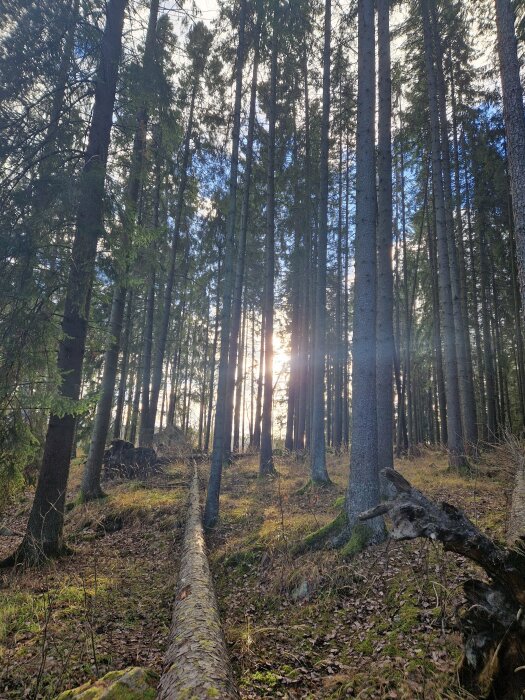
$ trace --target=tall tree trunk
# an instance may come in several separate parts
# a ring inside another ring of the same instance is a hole
[[[236,59],[235,82],[235,93],[232,135],[232,148],[230,168],[229,205],[224,263],[223,300],[221,314],[221,341],[213,447],[213,451],[203,521],[206,528],[212,527],[216,524],[219,512],[219,501],[225,443],[224,438],[225,422],[231,315],[234,280],[233,258],[235,249],[235,225],[236,221],[240,128],[242,89],[242,77],[245,55],[245,28],[247,8],[245,0],[241,0],[239,20],[239,36]]]
[[[235,380],[242,306],[248,222],[249,217],[250,197],[253,157],[253,144],[254,136],[259,56],[259,39],[260,21],[258,17],[257,23],[251,85],[245,168],[245,181],[241,211],[241,215],[232,309],[226,404],[225,427],[225,451],[229,452],[231,445],[233,408],[235,388]]]
[[[237,375],[235,389],[235,405],[234,418],[233,441],[233,452],[239,452],[240,419],[241,415],[242,397],[242,393],[244,378],[244,358],[246,342],[246,332],[247,314],[246,303],[245,301],[242,317],[242,321],[240,339],[237,368]]]
[[[466,451],[476,453],[477,433],[476,410],[468,328],[468,319],[464,315],[464,307],[466,303],[462,300],[461,277],[454,223],[452,194],[450,151],[444,74],[443,67],[443,54],[435,4],[431,5],[431,23],[433,38],[437,99],[441,139],[441,159],[443,183],[446,226],[449,256],[450,274],[458,372],[458,379],[464,443]],[[460,228],[461,237],[461,216],[456,223]]]
[[[148,425],[150,412],[150,393],[153,339],[155,308],[156,270],[153,266],[150,272],[150,279],[147,296],[146,313],[144,332],[142,362],[141,401],[139,444],[141,446],[147,445],[149,437]]]
[[[120,347],[120,338],[123,321],[128,282],[130,245],[135,221],[141,183],[146,144],[146,136],[149,114],[147,99],[149,82],[153,69],[159,0],[152,0],[151,4],[142,66],[141,87],[145,95],[143,103],[137,113],[133,149],[127,191],[126,210],[122,227],[122,237],[123,259],[117,265],[116,276],[110,323],[110,334],[104,360],[104,369],[100,399],[98,403],[87,460],[84,469],[80,493],[81,500],[86,501],[94,500],[103,496],[100,480],[104,450],[109,429]],[[160,163],[157,167],[156,206],[156,219],[158,219],[158,212],[160,192]],[[155,227],[159,226],[156,220]]]
[[[356,211],[354,313],[353,329],[352,412],[350,472],[346,503],[346,513],[349,527],[354,528],[362,511],[378,506],[380,495],[378,460],[377,408],[376,393],[376,320],[377,298],[376,237],[376,178],[375,155],[375,55],[374,0],[358,0],[358,80],[356,158]],[[387,535],[382,518],[375,518],[368,525],[367,540],[380,541]]]
[[[210,306],[208,299],[206,310],[206,324],[204,330],[204,345],[201,363],[202,379],[201,383],[200,402],[198,437],[198,450],[202,451],[203,447],[204,433],[204,428],[206,409],[206,391],[209,348],[209,328]],[[206,297],[209,299],[207,290]]]
[[[263,315],[261,327],[259,354],[259,362],[257,386],[253,439],[253,447],[260,450],[261,438],[261,426],[262,400],[264,377],[264,358],[265,320]]]
[[[75,408],[80,396],[83,363],[98,239],[103,228],[103,205],[106,169],[121,50],[123,23],[126,0],[109,0],[106,11],[106,25],[101,39],[100,56],[97,72],[93,113],[80,183],[76,225],[62,326],[64,336],[59,345],[58,369],[62,377],[60,394],[71,407]],[[52,414],[49,422],[37,487],[24,539],[13,559],[36,563],[61,552],[65,500],[75,425],[75,411],[62,415]]]
[[[158,402],[162,380],[162,370],[170,321],[177,254],[179,243],[186,188],[187,184],[193,126],[195,102],[201,75],[196,72],[192,88],[187,126],[185,135],[179,184],[177,196],[176,211],[170,257],[170,264],[164,292],[161,321],[155,351],[155,358],[152,370],[151,395],[149,401],[149,409],[143,430],[141,425],[141,433],[142,439],[141,444],[150,445],[152,441],[154,433]]]
[[[507,153],[512,195],[512,204],[518,273],[520,284],[522,314],[525,308],[525,117],[515,29],[515,15],[511,0],[495,0],[497,29],[497,38],[503,99],[503,109],[507,141]]]
[[[475,335],[476,355],[476,359],[478,378],[479,405],[480,423],[482,432],[481,436],[485,441],[487,438],[487,411],[484,378],[484,371],[479,314],[478,293],[476,281],[478,273],[474,248],[474,241],[471,206],[470,187],[466,162],[465,161],[464,167],[465,203],[467,222],[467,229],[469,249],[469,255],[471,270],[471,292]],[[465,144],[464,133],[462,137],[463,150],[466,151]]]
[[[124,337],[122,347],[122,352],[118,393],[117,397],[115,418],[113,434],[113,439],[118,439],[121,437],[123,416],[129,364],[130,352],[130,345],[133,322],[134,298],[133,290],[129,290],[127,297],[127,307]]]
[[[111,310],[109,334],[109,344],[106,349],[101,387],[101,393],[97,406],[88,455],[84,469],[80,492],[80,500],[85,502],[104,497],[100,482],[102,465],[106,440],[109,428],[115,383],[117,371],[120,342],[126,295],[126,288],[118,282],[115,286]]]
[[[331,22],[331,0],[325,0],[325,11],[323,65],[322,118],[321,127],[320,182],[320,191],[317,260],[313,365],[312,437],[311,446],[311,478],[313,483],[326,484],[330,481],[326,467],[325,423],[325,375],[326,353],[326,279],[327,257],[329,172],[328,164],[329,152],[330,90]]]
[[[334,393],[333,430],[333,442],[334,448],[337,453],[341,450],[343,435],[343,371],[344,355],[342,310],[343,276],[343,132],[341,127],[339,139],[338,188],[338,223],[337,228],[336,265],[335,314]],[[341,84],[341,79],[339,85],[339,108],[342,112]]]
[[[451,286],[449,251],[442,170],[442,161],[437,90],[432,41],[429,6],[429,0],[421,0],[421,4],[425,50],[425,60],[430,118],[432,162],[432,176],[437,236],[440,304],[441,312],[441,327],[444,343],[444,361],[447,407],[447,425],[449,460],[450,466],[456,469],[463,469],[468,465],[464,455],[463,432],[461,418],[453,304]]]
[[[263,402],[261,426],[261,444],[259,458],[259,475],[264,476],[274,473],[272,445],[273,372],[273,345],[274,311],[275,253],[275,142],[277,98],[278,42],[278,12],[279,0],[273,3],[273,11],[270,68],[270,84],[268,118],[268,149],[267,182],[266,226],[265,247],[265,278],[263,316],[265,320],[264,343],[265,348],[264,363],[264,381]]]
[[[393,468],[393,337],[393,283],[392,260],[392,179],[391,130],[392,107],[391,102],[390,29],[389,24],[390,0],[377,0],[378,34],[378,102],[379,106],[378,123],[378,168],[377,275],[377,359],[376,382],[377,404],[378,462],[381,468]]]
[[[220,309],[220,291],[221,269],[221,248],[218,248],[218,255],[217,283],[216,296],[214,334],[211,354],[210,369],[210,375],[208,399],[208,405],[205,437],[204,444],[204,450],[207,454],[209,450],[210,437],[211,431],[212,413],[214,394],[214,388],[217,348],[219,333]]]

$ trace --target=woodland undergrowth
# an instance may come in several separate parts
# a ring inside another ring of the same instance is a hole
[[[457,609],[462,603],[462,582],[475,570],[469,562],[447,554],[430,542],[390,543],[368,549],[350,559],[339,550],[296,553],[307,535],[334,521],[342,507],[347,474],[348,455],[330,455],[328,466],[334,489],[301,489],[308,477],[308,465],[291,457],[275,460],[279,477],[264,482],[256,478],[256,461],[250,457],[236,462],[224,476],[221,524],[212,542],[212,558],[225,632],[243,698],[378,698],[433,699],[470,697],[458,687],[455,669],[461,655],[461,638],[457,622]],[[397,466],[413,484],[438,500],[446,500],[464,509],[472,520],[494,537],[503,538],[510,481],[508,471],[502,468],[502,453],[493,453],[474,466],[470,478],[450,471],[445,454],[425,450],[417,459],[398,461]]]
[[[242,698],[467,698],[458,687],[455,670],[462,648],[456,613],[462,602],[462,582],[474,572],[472,565],[428,542],[388,543],[367,549],[350,560],[339,550],[307,551],[298,555],[298,546],[307,536],[332,522],[342,510],[349,456],[331,454],[327,462],[334,487],[302,489],[308,478],[308,463],[292,457],[276,458],[277,477],[257,479],[257,457],[241,457],[225,469],[219,526],[209,539],[211,561],[226,638]],[[133,482],[108,485],[108,498],[98,503],[72,507],[66,521],[67,542],[74,554],[50,563],[41,570],[3,574],[0,589],[0,698],[51,698],[64,689],[133,664],[160,670],[167,640],[187,498],[188,468],[177,466],[146,483]],[[504,539],[512,469],[503,448],[484,455],[468,477],[450,471],[444,453],[425,451],[415,459],[398,461],[397,466],[412,483],[433,498],[448,501],[464,509],[471,519],[495,538]],[[1,514],[0,525],[10,527],[13,537],[0,536],[0,556],[10,551],[23,529],[31,498],[29,491]],[[81,468],[75,463],[67,500],[74,506]],[[199,465],[202,486],[207,478],[207,463]]]
[[[0,699],[38,698],[53,698],[61,691],[100,677],[109,671],[134,666],[144,666],[160,671],[170,625],[171,607],[177,571],[178,551],[186,509],[188,472],[185,467],[170,467],[168,472],[145,483],[135,482],[112,484],[105,487],[108,497],[97,503],[76,506],[70,510],[66,522],[67,543],[74,554],[51,562],[39,570],[4,573],[0,581]],[[22,500],[12,504],[0,519],[16,532],[22,532],[32,496],[28,492]],[[67,498],[73,506],[79,487],[81,465],[75,462]],[[18,543],[15,537],[0,537],[0,558]]]

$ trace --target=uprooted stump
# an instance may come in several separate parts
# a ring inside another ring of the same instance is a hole
[[[158,700],[185,700],[207,698],[220,698],[224,700],[236,700],[238,696],[232,678],[207,556],[201,518],[197,470],[195,471],[190,493],[190,501],[172,620],[169,646],[165,659],[165,668],[160,681]]]
[[[396,471],[388,469],[381,472],[395,487],[397,494],[394,499],[362,514],[359,519],[365,520],[388,513],[393,525],[390,535],[395,540],[407,540],[422,537],[441,542],[445,550],[457,553],[473,561],[483,568],[489,577],[489,584],[476,580],[467,580],[464,585],[467,607],[460,619],[465,652],[458,672],[462,685],[476,696],[501,700],[522,698],[525,690],[525,538],[518,540],[513,548],[501,547],[481,532],[462,511],[447,503],[433,503]]]
[[[128,479],[144,479],[149,477],[160,471],[160,466],[155,449],[144,447],[136,447],[130,442],[121,439],[117,439],[112,441],[109,448],[104,452],[103,463],[103,480],[109,480],[117,478]]]

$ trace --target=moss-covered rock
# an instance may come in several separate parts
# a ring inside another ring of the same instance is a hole
[[[120,671],[114,671],[107,674],[102,678],[94,682],[88,682],[78,688],[65,691],[58,696],[55,700],[155,700],[157,694],[156,690],[159,679],[156,673],[148,669],[137,667],[131,667]]]

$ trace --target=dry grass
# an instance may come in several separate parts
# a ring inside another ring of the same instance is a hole
[[[457,687],[455,669],[462,649],[456,614],[462,600],[462,582],[475,572],[471,565],[427,542],[385,545],[367,550],[349,562],[333,551],[309,552],[299,557],[293,554],[298,541],[331,521],[339,512],[347,480],[348,456],[328,455],[328,466],[333,488],[300,490],[308,480],[308,463],[290,458],[277,459],[278,478],[262,481],[257,478],[257,457],[242,458],[224,471],[221,522],[210,542],[210,553],[227,640],[243,698],[399,698],[429,700],[466,698]],[[49,564],[44,570],[4,575],[0,589],[0,698],[51,698],[61,690],[113,670],[136,664],[160,670],[166,645],[188,483],[187,469],[180,467],[149,482],[113,484],[108,489],[109,497],[100,503],[77,506],[67,516],[66,530],[74,555]],[[511,483],[512,461],[503,449],[486,456],[469,479],[449,471],[444,454],[429,451],[413,461],[403,460],[396,466],[417,486],[434,498],[450,501],[463,508],[479,526],[500,540],[504,537],[508,488]],[[0,523],[22,532],[32,496],[29,491]],[[73,502],[79,486],[80,464],[74,466],[67,500]],[[0,556],[8,554],[17,540],[1,537]],[[202,485],[207,481],[207,466],[201,465]]]
[[[187,498],[187,474],[185,468],[172,468],[167,475],[143,484],[135,482],[107,486],[108,498],[98,503],[77,506],[67,515],[66,532],[74,554],[58,561],[52,561],[42,570],[5,574],[1,580],[0,597],[0,698],[52,698],[63,689],[79,685],[88,680],[131,665],[143,665],[160,671],[170,623],[170,612],[178,564],[179,525],[183,522]],[[24,502],[13,507],[3,518],[14,529],[22,530],[32,495],[27,492]],[[68,500],[73,501],[78,489],[81,467],[77,461],[72,470]],[[0,538],[0,556],[7,554],[16,543],[13,538]]]
[[[308,464],[290,458],[277,460],[278,478],[262,482],[255,478],[257,463],[253,457],[238,461],[224,473],[221,524],[211,543],[213,564],[226,635],[243,698],[402,698],[411,699],[466,698],[457,685],[455,670],[462,650],[457,624],[456,609],[462,602],[461,582],[475,571],[471,565],[427,542],[393,543],[370,549],[348,562],[337,551],[310,552],[298,557],[293,555],[296,542],[333,519],[340,509],[347,478],[348,457],[331,455],[327,464],[334,488],[299,491],[308,479]],[[445,454],[428,451],[412,461],[402,460],[396,465],[413,484],[435,498],[452,502],[463,508],[480,527],[499,539],[504,536],[506,500],[503,475],[486,461],[477,467],[470,479],[449,471]]]

